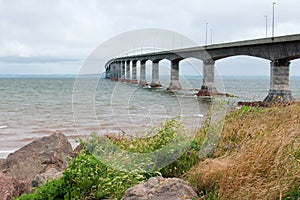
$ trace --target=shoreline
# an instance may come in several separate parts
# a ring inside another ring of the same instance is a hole
[[[55,133],[50,133],[46,135],[42,135],[39,137],[21,139],[22,141],[26,140],[26,143],[16,148],[12,149],[3,149],[3,151],[0,147],[0,163],[1,165],[1,160],[5,160],[8,156],[9,154],[13,153],[18,150],[29,144],[34,141],[43,137],[53,135],[51,134],[58,133],[63,133],[61,132],[53,132]],[[72,147],[73,151],[79,144],[80,143],[75,141],[78,139],[83,137],[77,137],[73,135],[74,136],[70,136],[66,135],[67,138]],[[82,134],[81,136],[83,136]]]
[[[35,140],[39,139],[45,136],[48,136],[54,133],[61,133],[65,134],[73,149],[75,149],[79,144],[80,143],[75,140],[80,139],[81,139],[90,135],[91,132],[87,134],[72,134],[68,135],[62,131],[53,131],[55,132],[50,132],[46,134],[41,134],[37,137],[23,138],[13,140],[14,143],[18,144],[21,144],[14,148],[13,148],[9,145],[5,148],[1,149],[1,146],[0,149],[0,160],[6,159],[9,154],[14,152],[28,144]],[[271,103],[259,101],[238,101],[235,106],[232,107],[232,109],[229,109],[228,112],[231,112],[243,106],[260,107],[266,108],[273,107],[285,107],[294,104],[300,103],[300,101],[286,102],[279,102]]]

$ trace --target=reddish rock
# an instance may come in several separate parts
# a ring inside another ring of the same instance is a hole
[[[3,200],[10,200],[21,195],[25,190],[26,186],[24,182],[20,181],[17,180],[4,174],[5,173],[0,172],[0,199]]]
[[[39,174],[36,176],[32,182],[32,187],[37,187],[44,183],[46,183],[48,181],[52,180],[57,179],[63,176],[63,172],[61,171],[56,170],[58,169],[52,168],[48,170],[45,173]]]
[[[60,133],[56,133],[46,137],[36,140],[13,153],[9,155],[2,165],[1,169],[3,173],[4,173],[19,180],[26,181],[29,185],[36,175],[46,172],[48,169],[53,168],[57,169],[59,171],[63,171],[67,166],[69,162],[71,157],[73,157],[73,152],[71,144],[68,141],[66,136]]]
[[[148,83],[145,81],[140,81],[139,84],[143,86],[148,86]]]
[[[181,87],[175,85],[173,86],[169,86],[167,89],[167,91],[176,91],[181,90]]]
[[[138,80],[131,80],[131,83],[134,84],[138,84]]]
[[[217,90],[216,88],[209,88],[206,86],[202,86],[198,93],[197,92],[197,96],[209,96],[220,95],[220,94]]]
[[[161,88],[163,86],[161,84],[153,83],[152,82],[150,86],[153,88]]]
[[[123,200],[137,200],[135,199],[146,200],[187,200],[198,199],[197,195],[193,189],[185,183],[182,179],[176,178],[153,177],[147,181],[139,184],[133,187],[128,189],[122,199]]]

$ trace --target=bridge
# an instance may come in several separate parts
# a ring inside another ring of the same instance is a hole
[[[152,61],[152,80],[150,86],[153,87],[160,87],[161,85],[159,79],[159,62],[164,59],[171,61],[171,71],[170,84],[167,90],[180,90],[181,88],[179,77],[179,73],[180,61],[189,58],[195,58],[203,61],[203,80],[201,88],[198,94],[200,96],[209,96],[218,94],[214,81],[214,68],[217,61],[228,57],[240,55],[251,56],[266,59],[270,61],[270,86],[268,95],[264,100],[265,102],[284,101],[292,101],[292,95],[290,89],[289,73],[290,61],[300,58],[300,34],[290,35],[277,37],[243,41],[211,45],[157,52],[148,53],[114,58],[107,62],[105,66],[106,70],[106,77],[115,80],[129,82],[136,84],[147,85],[146,76],[146,63],[148,60]],[[137,62],[140,62],[140,80],[137,80]]]

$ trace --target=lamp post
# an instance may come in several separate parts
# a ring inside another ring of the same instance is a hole
[[[275,4],[277,3],[273,2],[273,9],[272,22],[272,38],[274,38],[274,31],[275,17]]]
[[[265,15],[265,21],[266,31],[265,29],[266,33],[265,31],[266,37],[267,39],[268,33],[268,17],[269,16]]]

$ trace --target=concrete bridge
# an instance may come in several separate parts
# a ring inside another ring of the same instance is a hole
[[[291,101],[292,97],[290,89],[289,76],[289,71],[290,61],[300,58],[300,34],[277,37],[243,41],[205,46],[172,50],[168,51],[156,52],[122,57],[111,59],[106,65],[106,77],[115,80],[130,82],[136,84],[146,85],[146,61],[152,61],[152,80],[150,84],[153,87],[160,87],[159,74],[159,62],[164,59],[171,60],[171,73],[170,84],[167,90],[180,90],[181,88],[179,77],[179,73],[180,61],[189,58],[196,58],[203,61],[203,82],[200,90],[198,94],[200,96],[210,96],[218,93],[214,81],[214,70],[215,62],[221,59],[232,56],[243,55],[256,57],[266,59],[270,61],[270,86],[269,93],[264,101],[268,102],[277,101]],[[140,80],[137,80],[137,62],[140,62]]]

